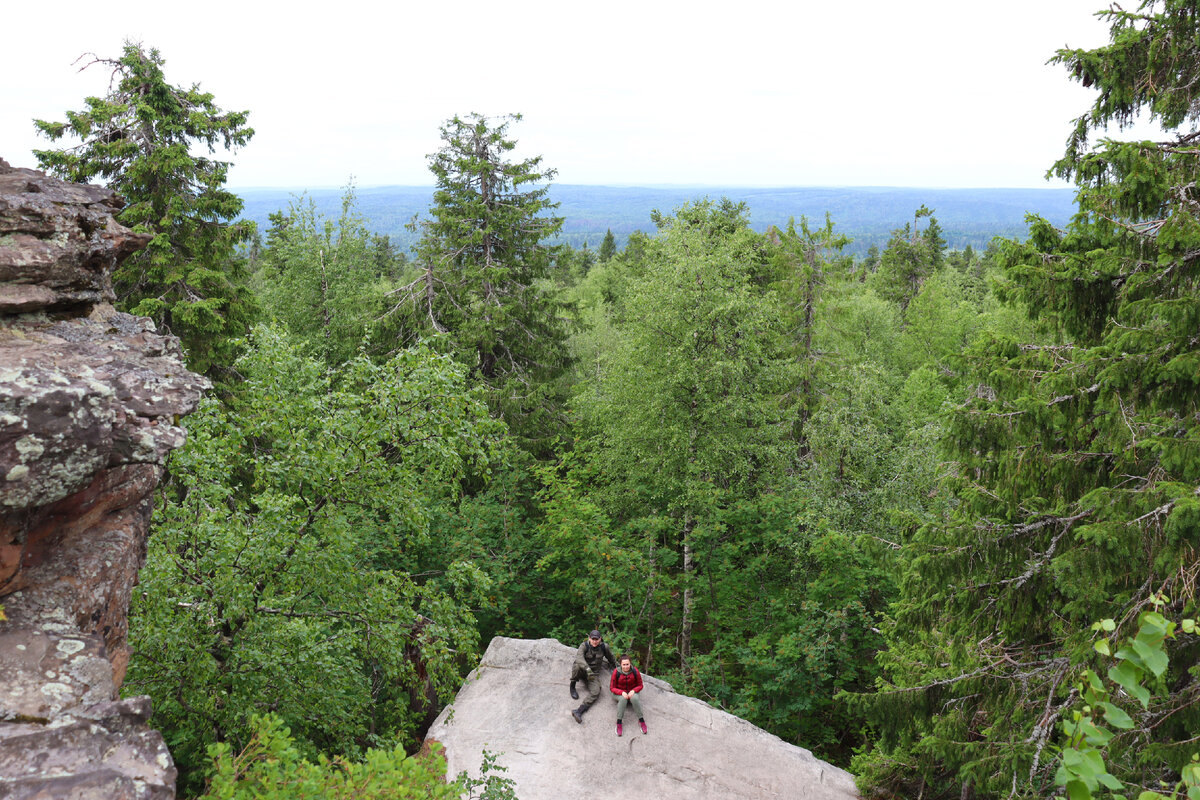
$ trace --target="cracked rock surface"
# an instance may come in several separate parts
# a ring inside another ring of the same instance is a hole
[[[209,382],[187,370],[177,339],[159,334],[149,320],[118,312],[112,307],[111,271],[150,238],[122,227],[112,216],[122,205],[109,189],[61,182],[34,170],[12,168],[0,159],[0,600],[7,620],[0,622],[0,798],[173,798],[176,771],[161,736],[151,728],[149,698],[116,699],[129,659],[126,639],[129,601],[145,555],[153,492],[162,476],[167,454],[185,441],[177,418],[194,410]]]
[[[752,800],[850,800],[859,797],[851,775],[741,719],[696,699],[679,695],[665,682],[643,674],[645,688],[641,695],[649,733],[643,736],[631,711],[626,712],[623,737],[615,734],[616,702],[604,679],[602,696],[577,725],[570,712],[578,703],[568,695],[568,679],[575,649],[552,639],[522,640],[497,637],[491,642],[478,668],[467,678],[452,704],[439,715],[425,739],[442,743],[451,777],[464,770],[477,777],[484,749],[501,755],[497,760],[523,800],[547,800],[592,796],[598,787],[620,786],[620,796],[685,800],[713,798]]]

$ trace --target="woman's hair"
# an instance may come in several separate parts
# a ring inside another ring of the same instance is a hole
[[[622,654],[618,657],[617,662],[619,664],[626,660],[630,661],[632,666],[632,661],[631,657],[627,654]]]

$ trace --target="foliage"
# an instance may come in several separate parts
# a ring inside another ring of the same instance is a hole
[[[237,754],[227,743],[214,744],[209,750],[214,769],[201,800],[349,800],[353,798],[400,800],[407,798],[426,800],[459,800],[463,786],[445,781],[445,761],[437,750],[428,756],[407,756],[401,746],[368,749],[359,761],[321,755],[315,762],[306,759],[282,721],[274,715],[254,716],[250,722],[250,739]]]
[[[673,678],[680,686],[777,733],[834,757],[844,757],[854,739],[852,727],[831,701],[835,690],[868,685],[877,638],[871,629],[890,582],[866,539],[833,524],[795,476],[801,460],[798,431],[821,425],[817,397],[828,389],[818,340],[825,283],[845,281],[848,264],[836,256],[840,241],[829,225],[813,230],[805,221],[764,237],[749,231],[742,205],[704,201],[657,217],[660,232],[593,269],[578,294],[591,328],[576,406],[586,438],[554,469],[544,470],[539,536],[547,555],[537,563],[553,592],[569,594],[580,618],[611,626],[610,640],[643,653],[642,666]],[[861,433],[861,420],[855,419],[849,438]]]
[[[227,743],[214,744],[208,749],[213,769],[201,800],[370,800],[440,800],[516,800],[512,781],[499,775],[505,769],[496,765],[496,755],[485,750],[481,778],[470,778],[465,772],[449,783],[445,779],[446,763],[436,742],[428,752],[409,757],[401,746],[368,749],[359,762],[339,757],[319,756],[315,763],[304,758],[289,730],[276,715],[254,715],[250,722],[251,736],[245,747],[235,754]]]
[[[1200,326],[1200,229],[1194,195],[1197,133],[1184,131],[1168,144],[1106,140],[1085,153],[1086,132],[1143,108],[1171,125],[1188,120],[1197,90],[1176,69],[1194,54],[1198,21],[1191,4],[1146,2],[1137,13],[1110,9],[1111,44],[1091,51],[1061,51],[1058,60],[1100,93],[1091,113],[1082,117],[1056,172],[1078,180],[1080,212],[1065,231],[1033,217],[1028,242],[1003,245],[1004,296],[1022,303],[1053,337],[1044,343],[991,332],[969,350],[971,395],[951,419],[948,444],[956,462],[955,505],[944,520],[924,527],[905,551],[908,567],[883,663],[888,679],[874,696],[859,699],[879,732],[880,749],[859,762],[867,784],[930,797],[1030,795],[1045,791],[1053,777],[1039,756],[1067,705],[1068,675],[1090,652],[1087,623],[1115,604],[1131,619],[1148,588],[1175,595],[1172,612],[1194,610],[1200,503],[1200,359],[1195,332]],[[1194,701],[1195,673],[1180,667],[1159,704],[1160,721],[1145,735],[1138,763],[1118,763],[1118,778],[1129,781],[1150,762],[1180,768],[1187,755],[1180,746],[1200,725]],[[1172,664],[1195,664],[1192,646],[1168,641]]]
[[[793,434],[800,444],[800,450],[805,451],[806,424],[817,405],[816,385],[820,366],[814,343],[817,327],[817,314],[822,288],[827,280],[826,271],[847,271],[848,261],[839,255],[848,242],[846,237],[834,233],[832,219],[827,216],[823,228],[813,229],[803,216],[798,231],[793,218],[784,231],[773,228],[766,233],[771,244],[770,255],[778,280],[773,284],[781,299],[780,309],[790,329],[788,337],[796,342],[795,355],[798,370],[794,392],[796,396],[797,415]]]
[[[782,475],[793,449],[787,445],[792,423],[788,397],[792,367],[784,347],[780,315],[758,280],[767,269],[760,238],[747,229],[742,208],[730,204],[703,203],[681,207],[673,218],[660,218],[661,233],[647,244],[644,277],[624,298],[618,338],[579,403],[585,421],[598,434],[593,452],[608,487],[599,488],[607,513],[624,522],[655,515],[668,521],[674,532],[666,541],[671,561],[682,557],[683,580],[677,662],[686,673],[695,603],[693,536],[716,508],[737,497],[752,497],[765,490],[771,475]]]
[[[735,714],[782,737],[844,762],[856,740],[855,723],[833,699],[838,690],[867,687],[874,676],[873,654],[880,644],[874,621],[888,593],[889,581],[867,540],[832,527],[794,495],[769,495],[753,501],[733,502],[695,534],[696,551],[704,556],[698,610],[705,622],[689,688]]]
[[[941,235],[941,229],[931,209],[923,205],[915,213],[913,222],[893,231],[886,249],[881,254],[878,269],[872,281],[880,295],[898,304],[903,312],[920,290],[923,283],[943,265],[945,242]],[[930,220],[924,230],[919,230],[919,222],[924,218]]]
[[[465,771],[459,774],[457,782],[465,793],[466,800],[518,800],[515,790],[515,782],[498,774],[508,770],[497,763],[499,754],[491,752],[485,748],[482,754],[482,760],[479,778],[472,778]]]
[[[388,257],[386,244],[369,232],[357,211],[354,188],[348,187],[343,197],[342,210],[336,222],[318,219],[312,200],[295,199],[286,211],[272,216],[272,223],[255,280],[256,290],[266,311],[284,324],[291,333],[333,367],[353,357],[375,327],[384,310],[384,298],[395,275],[390,274],[396,263]],[[376,351],[381,343],[372,342]]]
[[[1177,636],[1177,630],[1190,634],[1197,633],[1196,620],[1188,618],[1177,623],[1167,620],[1158,610],[1169,601],[1161,594],[1151,598],[1152,609],[1139,614],[1137,634],[1113,654],[1107,635],[1094,644],[1095,651],[1117,663],[1107,670],[1106,681],[1091,669],[1085,670],[1078,688],[1084,707],[1072,711],[1070,719],[1061,723],[1065,738],[1054,782],[1065,789],[1070,800],[1090,800],[1098,795],[1101,786],[1115,791],[1126,787],[1109,771],[1104,759],[1117,747],[1112,729],[1143,736],[1154,723],[1152,715],[1145,715],[1141,726],[1126,709],[1112,702],[1122,697],[1136,699],[1144,712],[1150,709],[1151,692],[1144,683],[1164,678],[1170,660],[1164,642]],[[1148,788],[1140,792],[1137,800],[1200,799],[1200,755],[1193,754],[1190,761],[1181,768],[1180,779],[1168,795]],[[1116,630],[1116,620],[1106,619],[1093,624],[1092,631],[1110,633]],[[1113,793],[1114,800],[1124,800],[1125,795]],[[1163,780],[1158,788],[1166,788],[1170,785]],[[1133,706],[1133,714],[1142,717]]]
[[[154,697],[157,720],[189,784],[210,742],[247,742],[249,715],[271,710],[287,723],[304,753],[357,755],[365,747],[408,735],[458,683],[459,660],[476,652],[478,635],[471,609],[487,602],[490,583],[474,563],[437,561],[429,527],[431,508],[449,501],[467,469],[484,475],[494,462],[499,431],[453,361],[423,347],[404,351],[383,364],[359,356],[334,372],[270,328],[258,328],[249,351],[236,363],[245,380],[231,406],[208,403],[187,421],[189,442],[172,461],[172,482],[161,506],[131,625],[134,654],[125,688]]]
[[[788,461],[791,420],[786,401],[793,368],[784,349],[783,330],[773,300],[756,282],[755,272],[767,270],[758,236],[746,229],[740,211],[700,204],[682,207],[650,244],[645,277],[624,299],[624,320],[619,326],[621,337],[579,405],[587,421],[605,434],[598,455],[609,468],[618,495],[633,498],[678,520],[682,529],[715,494],[754,492],[764,475],[779,474]]]
[[[606,262],[612,258],[616,252],[616,242],[610,227],[606,232],[599,249],[597,258],[600,263]]]
[[[396,291],[392,319],[403,337],[445,332],[455,357],[469,368],[471,379],[486,388],[489,405],[532,452],[545,453],[561,425],[561,389],[556,382],[568,365],[564,308],[547,282],[553,262],[550,241],[561,228],[562,220],[554,215],[546,184],[556,173],[542,167],[540,156],[513,163],[506,156],[517,144],[508,137],[508,125],[520,116],[506,118],[497,123],[477,114],[464,119],[456,116],[441,126],[442,149],[428,157],[437,185],[429,218],[421,222],[416,261],[420,272],[416,280]]]
[[[229,163],[192,153],[197,146],[212,152],[244,146],[255,132],[247,126],[248,112],[223,112],[197,84],[188,89],[169,84],[163,72],[164,60],[157,50],[127,43],[119,60],[94,58],[88,65],[112,68],[109,93],[103,98],[87,97],[85,111],[67,112],[67,122],[35,121],[40,131],[54,142],[68,135],[82,141],[74,147],[34,152],[41,166],[53,174],[78,183],[101,179],[129,204],[116,216],[123,224],[153,236],[146,249],[127,259],[112,276],[122,309],[153,318],[183,340],[190,368],[219,376],[235,357],[234,339],[244,335],[255,313],[255,304],[245,284],[244,262],[236,250],[253,235],[253,224],[235,221],[242,209],[242,200],[224,187]]]

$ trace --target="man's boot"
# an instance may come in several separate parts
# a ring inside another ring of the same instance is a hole
[[[579,708],[573,709],[571,713],[577,723],[582,723],[582,716],[584,711],[586,711],[586,706],[580,706]]]
[[[569,690],[571,698],[578,701],[579,697],[576,687],[576,680],[571,680],[570,683]]]

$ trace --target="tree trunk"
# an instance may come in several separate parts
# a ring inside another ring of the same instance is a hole
[[[322,248],[318,253],[321,273],[322,329],[327,340],[331,338],[331,326],[332,316],[328,294],[328,283],[325,260],[325,253]]]
[[[812,401],[814,364],[812,343],[818,279],[818,263],[815,245],[810,244],[805,253],[806,270],[804,294],[803,344],[800,356],[801,364],[801,380],[798,388],[800,393],[798,406],[799,414],[797,437],[798,441],[798,456],[802,459],[806,457],[809,451],[806,436]]]
[[[691,544],[691,535],[694,524],[690,512],[685,515],[685,522],[683,530],[683,578],[684,582],[682,620],[680,640],[680,663],[682,672],[687,675],[689,670],[692,630],[692,614],[694,598],[691,584],[693,568],[693,552]]]

